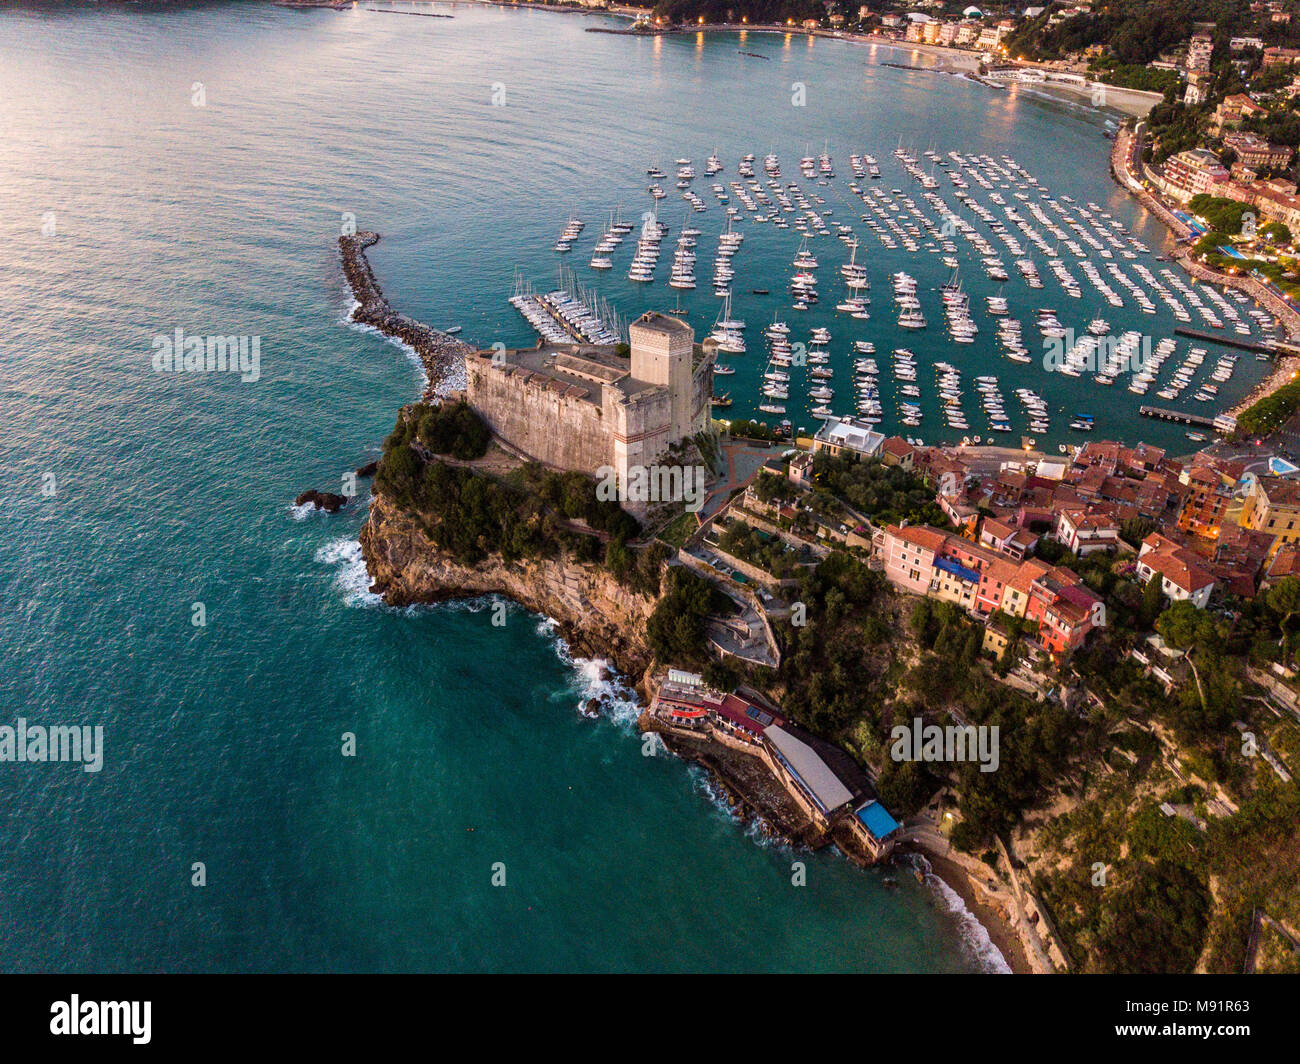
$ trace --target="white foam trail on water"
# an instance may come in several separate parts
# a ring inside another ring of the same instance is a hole
[[[406,356],[418,369],[427,386],[429,382],[423,361],[414,347],[399,338],[388,335],[381,330],[368,324],[352,321],[350,315],[346,323],[351,328],[357,331],[374,335],[400,349]]]
[[[316,551],[315,561],[336,568],[335,585],[339,590],[343,604],[350,607],[374,607],[382,604],[382,598],[369,590],[371,582],[366,567],[360,543],[352,537],[342,537],[327,543]]]

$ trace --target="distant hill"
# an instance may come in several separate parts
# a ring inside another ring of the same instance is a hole
[[[1052,5],[1044,13],[1017,30],[1007,41],[1008,53],[1036,60],[1059,58],[1097,44],[1106,45],[1121,64],[1147,64],[1176,45],[1187,40],[1196,22],[1214,22],[1216,42],[1235,35],[1261,36],[1267,43],[1284,44],[1300,39],[1300,25],[1265,21],[1269,14],[1253,15],[1248,0],[1114,0],[1093,5],[1093,11],[1048,25],[1051,15],[1065,5]]]

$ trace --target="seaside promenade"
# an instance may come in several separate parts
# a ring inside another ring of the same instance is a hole
[[[1300,342],[1300,313],[1279,296],[1252,277],[1231,274],[1215,269],[1193,259],[1190,245],[1185,242],[1192,236],[1192,229],[1179,219],[1161,197],[1145,182],[1145,167],[1141,160],[1143,123],[1138,122],[1133,129],[1122,128],[1117,135],[1111,152],[1110,165],[1113,178],[1172,231],[1180,243],[1171,257],[1190,275],[1201,282],[1236,288],[1265,308],[1281,322],[1291,343]],[[1291,381],[1300,373],[1300,355],[1281,354],[1275,359],[1273,371],[1227,413],[1235,416]]]

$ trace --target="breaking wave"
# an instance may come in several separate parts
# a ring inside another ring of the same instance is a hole
[[[382,604],[381,596],[370,592],[370,579],[366,567],[360,543],[353,537],[342,537],[327,543],[316,551],[315,560],[336,570],[334,584],[339,591],[342,602],[348,607],[374,607]]]
[[[963,947],[977,962],[984,971],[996,974],[1009,974],[1013,971],[1002,953],[993,942],[987,929],[967,906],[963,898],[939,876],[932,871],[929,862],[920,854],[911,855],[913,867],[919,867],[924,874],[925,882],[946,912],[955,918],[958,928],[958,937]]]

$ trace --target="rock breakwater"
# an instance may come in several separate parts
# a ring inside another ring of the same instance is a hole
[[[351,315],[352,322],[370,327],[410,347],[420,359],[426,374],[425,400],[436,399],[463,380],[464,358],[475,350],[472,345],[395,310],[384,295],[365,252],[381,240],[378,232],[360,231],[353,235],[342,235],[339,240],[343,269],[357,305]]]

